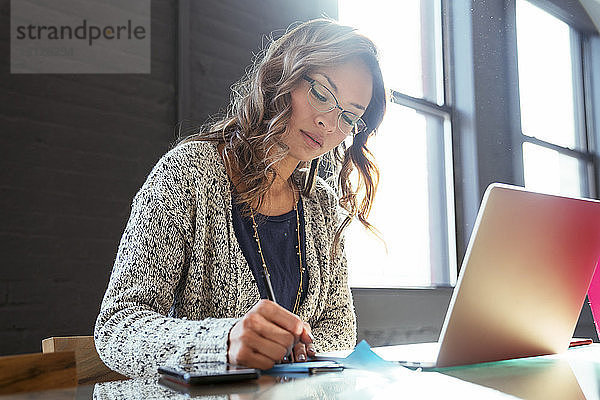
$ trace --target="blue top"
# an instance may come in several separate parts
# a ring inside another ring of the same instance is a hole
[[[260,214],[255,215],[258,233],[264,258],[270,277],[277,303],[291,312],[295,303],[300,281],[299,260],[296,247],[298,241],[296,217],[295,209],[289,212],[278,216],[267,216]],[[241,249],[253,273],[261,298],[268,298],[263,276],[263,269],[262,262],[254,235],[251,217],[242,217],[241,206],[233,201],[232,212],[234,230]],[[308,285],[308,270],[306,266],[305,235],[302,203],[301,199],[298,203],[298,214],[300,218],[300,235],[303,270],[303,284],[300,305],[306,296]]]

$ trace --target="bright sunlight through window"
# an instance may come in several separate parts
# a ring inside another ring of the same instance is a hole
[[[449,129],[442,118],[417,111],[411,107],[389,102],[385,119],[377,134],[367,145],[375,155],[380,171],[380,184],[369,220],[381,233],[388,247],[366,230],[356,221],[351,224],[346,234],[346,250],[350,267],[350,285],[356,287],[405,287],[452,283],[448,278],[440,280],[435,271],[441,269],[448,270],[451,263],[448,249],[441,250],[432,232],[432,226],[442,231],[444,246],[447,248],[449,227],[446,214],[438,216],[439,209],[432,197],[439,198],[438,191],[431,193],[432,181],[439,180],[445,185],[447,155],[450,147]],[[375,42],[380,52],[380,60],[386,88],[402,94],[439,104],[443,102],[441,63],[440,13],[436,1],[426,0],[392,2],[384,0],[372,0],[367,7],[362,0],[340,0],[338,6],[340,22],[357,28]],[[432,165],[441,170],[432,171]],[[444,199],[440,201],[445,209]],[[445,277],[453,275],[444,272]]]

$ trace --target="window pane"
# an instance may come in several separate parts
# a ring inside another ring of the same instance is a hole
[[[439,8],[439,0],[406,0],[402,1],[372,0],[367,4],[361,0],[338,0],[339,19],[341,23],[356,27],[375,42],[381,53],[380,61],[386,87],[414,97],[424,98],[442,105],[443,99],[441,57],[441,20]],[[398,38],[411,38],[408,40],[398,40]]]
[[[576,146],[575,133],[570,35],[570,29],[568,25],[524,0],[517,0],[517,28],[518,64],[522,133],[562,146],[572,148]]]
[[[396,104],[390,104],[386,117],[377,135],[369,141],[369,147],[375,155],[380,171],[380,184],[369,221],[381,232],[387,245],[387,255],[384,246],[375,236],[368,232],[356,221],[351,224],[346,235],[346,246],[350,267],[350,285],[363,287],[424,286],[440,283],[450,284],[448,244],[445,188],[439,191],[446,181],[444,153],[445,148],[443,126],[438,119],[420,114],[413,110]],[[443,270],[444,282],[438,282],[437,270]]]
[[[561,154],[557,151],[526,142],[523,146],[524,172],[525,186],[530,189],[544,192],[571,196],[582,197],[581,184],[582,179],[581,173],[584,169],[583,162],[575,158]]]

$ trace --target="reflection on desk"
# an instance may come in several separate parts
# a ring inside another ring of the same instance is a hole
[[[600,345],[596,344],[583,348],[577,348],[569,350],[563,354],[503,361],[499,362],[452,368],[448,368],[440,370],[443,374],[481,385],[496,389],[521,398],[550,400],[577,399],[600,400],[599,386],[600,378]]]
[[[522,398],[531,399],[600,399],[599,393],[600,371],[600,343],[582,348],[573,349],[559,355],[505,361],[469,366],[441,369],[436,372],[418,372],[399,367],[386,368],[379,371],[351,370],[316,375],[298,374],[286,376],[263,376],[255,381],[185,388],[160,384],[157,377],[151,378],[99,383],[94,386],[80,386],[75,388],[14,395],[7,398],[16,400],[33,399],[96,399],[170,399],[199,398],[243,400],[248,399],[333,399],[345,398],[358,399],[411,397],[422,398],[467,398],[490,399]]]
[[[189,388],[149,379],[139,379],[126,381],[108,382],[96,384],[94,391],[94,399],[132,398],[137,399],[154,399],[165,398],[176,399],[193,398],[232,399],[242,400],[249,399],[335,399],[344,398],[363,399],[380,398],[384,399],[407,395],[428,398],[446,397],[448,393],[456,393],[464,397],[499,399],[506,399],[505,395],[490,389],[436,373],[414,372],[401,367],[394,367],[376,372],[357,370],[347,370],[340,372],[316,375],[298,374],[287,376],[262,376],[258,381],[225,385],[211,385]]]
[[[470,367],[455,368],[442,372],[446,375],[451,376],[467,381],[493,388],[520,398],[531,399],[542,399],[546,400],[555,399],[585,399],[583,392],[568,362],[560,359],[555,360],[534,358],[526,360],[513,360],[494,363],[488,366],[481,365]]]

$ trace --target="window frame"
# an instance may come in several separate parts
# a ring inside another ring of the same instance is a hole
[[[584,44],[586,34],[573,27],[573,22],[564,18],[565,12],[559,12],[558,6],[550,2],[539,0],[525,0],[563,22],[569,26],[570,38],[573,90],[575,145],[574,149],[569,148],[528,135],[522,130],[520,111],[519,116],[520,147],[525,143],[530,143],[557,152],[562,155],[581,161],[580,180],[580,189],[583,197],[597,198],[598,171],[595,159],[595,143],[589,121],[593,120],[589,108],[592,103],[591,93],[586,84],[591,80],[590,64],[585,61],[589,56],[589,51]],[[524,172],[523,158],[521,158],[520,170]],[[517,68],[517,85],[518,83],[518,66]]]

